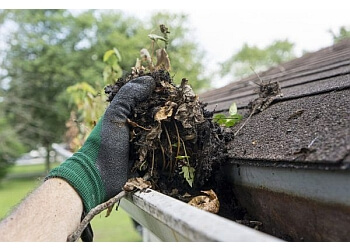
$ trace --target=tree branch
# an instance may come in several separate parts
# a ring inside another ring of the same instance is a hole
[[[127,192],[126,191],[122,191],[107,201],[98,205],[89,212],[82,221],[76,230],[71,234],[67,237],[67,242],[74,242],[78,240],[81,236],[82,233],[87,226],[94,217],[95,216],[100,213],[104,210],[110,207],[111,207],[127,194]]]

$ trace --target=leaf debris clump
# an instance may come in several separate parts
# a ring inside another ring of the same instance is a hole
[[[119,79],[116,84],[105,87],[109,102],[123,85],[134,78],[145,75],[149,75],[155,79],[156,87],[148,100],[137,104],[128,121],[130,128],[130,160],[134,162],[131,171],[142,176],[148,173],[154,189],[170,196],[182,196],[178,194],[190,193],[194,195],[199,194],[208,183],[214,173],[226,159],[227,155],[225,144],[227,139],[221,127],[212,121],[213,113],[206,110],[206,104],[202,103],[189,85],[188,80],[184,78],[178,87],[174,84],[167,70],[162,69],[153,71],[133,70],[131,74]]]

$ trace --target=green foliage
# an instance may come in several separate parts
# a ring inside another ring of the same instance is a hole
[[[79,115],[78,121],[83,123],[91,129],[94,123],[98,121],[98,120],[102,115],[107,105],[107,104],[101,92],[103,90],[97,90],[92,86],[88,83],[84,82],[80,82],[67,88],[67,93],[69,94],[71,102],[76,108]]]
[[[159,40],[166,42],[167,41],[164,37],[154,34],[149,34],[148,37],[152,40],[156,42]]]
[[[193,167],[187,166],[182,166],[182,171],[179,173],[184,175],[184,177],[188,183],[192,188],[193,185],[194,175],[195,169]]]
[[[214,115],[213,120],[215,122],[222,126],[228,127],[232,127],[242,119],[242,117],[241,115],[237,113],[237,107],[236,103],[234,103],[230,106],[229,111],[229,115],[227,116],[223,114],[218,114]]]
[[[87,82],[98,92],[103,89],[106,80],[109,84],[122,74],[122,69],[130,70],[135,63],[135,59],[139,56],[139,52],[145,45],[145,39],[150,32],[146,27],[157,27],[161,23],[166,24],[172,32],[170,35],[177,38],[169,46],[167,50],[172,56],[172,66],[175,82],[179,84],[183,77],[189,78],[193,87],[197,90],[206,86],[208,81],[201,76],[203,68],[202,56],[193,40],[188,38],[187,17],[183,15],[162,13],[155,14],[150,20],[141,20],[123,15],[121,11],[93,10],[72,13],[68,10],[1,10],[0,15],[0,27],[8,31],[6,35],[1,38],[7,45],[0,48],[1,66],[0,76],[2,80],[0,87],[5,90],[4,101],[5,117],[22,142],[31,147],[36,147],[40,145],[48,147],[54,142],[61,141],[66,128],[65,124],[71,114],[67,108],[70,100],[66,95],[66,89],[78,82]],[[104,53],[114,47],[118,48],[120,52],[112,52]],[[105,69],[105,75],[101,74]]]
[[[85,141],[93,128],[99,119],[103,114],[107,106],[107,103],[104,97],[104,89],[99,89],[99,86],[93,86],[86,82],[80,82],[67,88],[65,92],[69,95],[71,104],[73,104],[73,112],[78,114],[77,120],[81,126],[75,125],[79,132],[69,132],[73,128],[69,128],[66,134],[73,143],[71,143],[71,149],[75,151],[79,149]],[[118,50],[116,48],[104,52],[103,61],[106,65],[103,71],[103,76],[105,84],[113,84],[116,80],[122,76],[122,71],[119,63],[121,60],[121,56]]]
[[[105,83],[107,85],[115,83],[122,75],[122,69],[119,64],[122,60],[121,56],[119,52],[115,47],[114,49],[106,51],[103,57],[103,61],[107,64],[104,69],[103,74],[103,79]]]
[[[244,77],[252,74],[251,68],[253,68],[257,71],[261,71],[266,70],[270,67],[277,65],[290,60],[295,57],[294,48],[294,44],[290,42],[286,39],[287,40],[278,40],[269,45],[264,48],[260,48],[256,46],[251,46],[245,43],[240,50],[226,61],[221,64],[221,75],[223,76],[231,74],[236,78],[240,77]]]
[[[177,159],[182,161],[182,171],[179,173],[182,174],[187,182],[192,188],[193,184],[195,173],[195,168],[191,167],[190,164],[190,160],[189,162],[190,157],[187,154],[185,143],[181,140],[184,152],[184,155],[177,155],[176,158]]]
[[[335,34],[332,30],[328,31],[331,33],[333,40],[334,43],[337,43],[344,39],[349,38],[350,38],[350,27],[341,26],[339,29],[340,30],[336,33]]]
[[[25,149],[23,145],[20,141],[14,130],[5,118],[3,112],[2,104],[0,102],[0,181],[4,177],[9,169],[9,167],[13,165],[17,157],[23,153]]]

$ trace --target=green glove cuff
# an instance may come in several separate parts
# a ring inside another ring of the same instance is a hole
[[[91,133],[83,147],[71,157],[69,158],[59,166],[51,171],[46,178],[46,179],[57,177],[64,179],[78,192],[83,202],[85,212],[89,212],[93,208],[106,200],[106,195],[105,188],[98,170],[95,166],[100,145],[101,138],[100,133],[102,125],[102,119],[101,119]]]

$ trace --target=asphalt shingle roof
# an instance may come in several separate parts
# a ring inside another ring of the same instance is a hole
[[[239,132],[235,138],[228,144],[229,153],[232,161],[251,161],[260,165],[271,164],[282,167],[287,166],[307,168],[342,169],[350,169],[350,38],[332,46],[313,53],[309,53],[301,57],[285,63],[259,74],[263,81],[278,81],[284,97],[278,97],[266,110],[253,116]],[[251,76],[218,89],[213,90],[200,95],[200,99],[208,104],[207,109],[217,112],[226,112],[232,102],[236,102],[240,113],[249,115],[248,103],[257,98],[257,85],[251,82],[260,82],[256,75]],[[240,127],[238,123],[232,130],[236,131]]]

